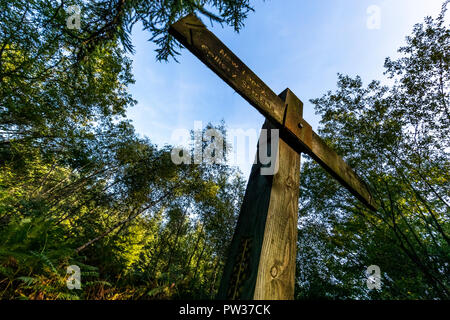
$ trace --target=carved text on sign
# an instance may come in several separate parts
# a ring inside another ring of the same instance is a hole
[[[241,75],[241,85],[247,92],[250,95],[257,101],[263,104],[269,109],[272,110],[273,108],[271,104],[267,99],[267,95],[266,90],[263,89],[260,83],[244,70],[240,71],[239,66],[222,48],[218,54],[214,53],[206,44],[202,44],[201,48],[210,62],[213,63],[219,67],[225,72],[232,75],[232,79],[236,80],[239,74]]]

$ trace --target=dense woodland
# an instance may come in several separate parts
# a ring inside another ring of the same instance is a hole
[[[247,181],[236,168],[221,164],[175,165],[170,159],[171,146],[156,146],[148,139],[139,136],[125,115],[126,109],[136,104],[127,88],[133,81],[131,66],[133,47],[130,38],[133,25],[140,21],[157,46],[156,58],[163,61],[175,59],[180,48],[167,31],[170,24],[189,12],[195,12],[217,23],[227,24],[239,31],[252,8],[248,1],[215,0],[167,1],[126,0],[65,1],[45,0],[0,1],[0,299],[207,299],[215,297]],[[450,35],[446,0],[439,16],[429,17],[415,26],[404,47],[399,49],[401,58],[385,61],[387,85],[374,81],[364,86],[361,78],[338,75],[338,89],[312,101],[322,119],[320,134],[368,184],[381,206],[377,213],[370,212],[315,163],[303,156],[301,173],[296,299],[449,299],[450,127],[449,91]],[[383,273],[381,290],[367,290],[365,268],[377,264]],[[82,289],[69,290],[66,285],[68,265],[79,265],[82,271]],[[75,3],[82,8],[81,30],[67,29],[67,7]],[[226,124],[211,125],[225,133]]]

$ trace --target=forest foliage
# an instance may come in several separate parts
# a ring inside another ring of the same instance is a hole
[[[249,8],[245,1],[47,1],[0,1],[0,132],[0,297],[4,299],[144,299],[178,297],[211,298],[216,292],[227,245],[230,240],[245,185],[237,169],[222,165],[175,165],[170,158],[171,146],[158,147],[146,138],[139,137],[124,112],[135,103],[128,91],[128,86],[133,83],[129,37],[133,24],[140,20],[158,45],[157,59],[166,59],[173,54],[174,42],[166,32],[169,24],[188,12],[197,10],[238,30]],[[82,290],[68,290],[66,268],[70,265],[77,265],[81,268]],[[68,29],[65,23],[71,12],[65,12],[70,5],[81,6],[81,30]],[[213,15],[203,8],[211,5],[217,13]],[[217,130],[225,131],[224,125],[217,125]]]
[[[385,72],[389,85],[374,80],[364,87],[361,77],[338,76],[337,90],[311,101],[322,120],[320,134],[357,172],[368,184],[380,206],[376,214],[367,210],[312,161],[307,161],[302,167],[300,205],[298,273],[298,298],[309,298],[436,299],[450,299],[450,249],[449,245],[450,221],[450,112],[449,103],[450,75],[450,31],[446,14],[449,1],[445,1],[438,18],[426,17],[424,23],[416,24],[411,35],[406,38],[406,45],[399,49],[399,59],[385,59]],[[381,290],[367,290],[365,269],[372,264],[380,267],[382,283]]]
[[[157,47],[156,58],[163,61],[176,56],[179,47],[167,32],[169,25],[188,12],[196,12],[239,31],[251,8],[248,1],[187,0],[183,1],[109,0],[85,1],[0,0],[0,299],[150,299],[211,298],[215,296],[245,189],[245,180],[237,169],[223,164],[175,165],[170,158],[171,146],[156,146],[147,138],[139,136],[125,115],[127,108],[137,104],[127,89],[134,82],[131,68],[133,47],[130,38],[133,26],[140,21]],[[445,21],[447,0],[440,15],[416,25],[396,60],[386,59],[385,65],[389,86],[376,80],[364,86],[360,78],[339,75],[337,90],[312,101],[322,118],[320,134],[367,182],[380,204],[377,214],[368,211],[312,161],[302,161],[296,298],[361,299],[449,299],[449,197],[450,147],[449,74],[450,30]],[[382,270],[382,289],[369,291],[366,285],[366,267],[375,264]],[[67,8],[70,4],[82,7],[81,29],[74,30],[66,28]],[[69,290],[66,285],[68,265],[79,265],[83,284],[81,290]],[[223,123],[213,127],[225,134],[226,128]]]

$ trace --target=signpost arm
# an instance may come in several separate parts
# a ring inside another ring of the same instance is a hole
[[[304,152],[311,156],[316,161],[364,204],[370,209],[376,211],[377,205],[367,186],[347,164],[330,148],[324,142],[312,129],[310,125],[299,114],[289,117],[285,117],[289,110],[282,99],[278,96],[259,78],[229,49],[211,32],[205,26],[193,13],[177,22],[170,27],[169,32],[196,56],[270,121],[274,126],[278,128],[283,139],[295,150],[299,153]]]

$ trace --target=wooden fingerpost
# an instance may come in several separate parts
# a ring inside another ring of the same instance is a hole
[[[274,175],[261,175],[262,164],[258,161],[252,168],[239,218],[225,267],[218,295],[218,299],[293,299],[295,279],[295,268],[297,229],[297,217],[299,182],[300,152],[306,153],[329,173],[343,186],[363,203],[370,210],[377,211],[378,203],[365,183],[348,164],[313,131],[311,126],[302,116],[302,103],[288,88],[278,96],[223,43],[206,27],[198,17],[191,13],[170,26],[169,33],[181,43],[263,115],[266,119],[263,129],[279,129],[278,172]]]
[[[294,298],[295,271],[297,240],[297,225],[300,167],[300,154],[280,138],[278,142],[278,170],[275,175],[261,175],[261,168],[268,165],[261,164],[259,157],[260,143],[257,149],[257,163],[253,164],[234,236],[229,251],[228,259],[225,266],[217,298],[221,299],[266,300],[286,300]],[[288,88],[278,96],[286,103],[284,120],[302,118],[303,103]],[[278,128],[267,119],[262,128],[268,130],[268,138],[267,145],[270,149],[270,129]],[[271,154],[277,150],[270,150]]]
[[[193,14],[189,14],[169,27],[169,33],[188,49],[255,108],[275,126],[280,129],[280,137],[298,152],[304,152],[317,162],[350,192],[360,200],[370,210],[376,211],[378,206],[377,202],[373,197],[367,185],[348,164],[313,131],[311,125],[299,115],[293,114],[286,118],[286,110],[284,101],[278,96],[222,42],[210,31],[206,27],[198,17]]]

